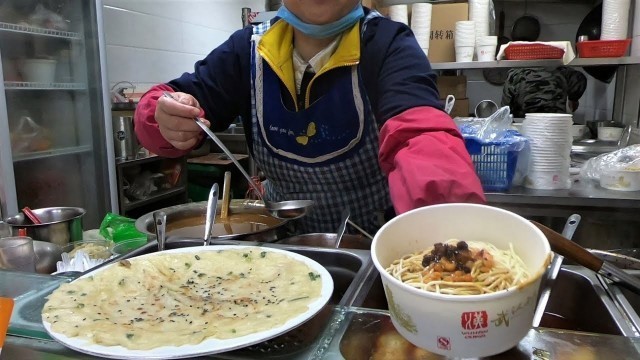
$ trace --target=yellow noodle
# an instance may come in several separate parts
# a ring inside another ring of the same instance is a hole
[[[396,260],[386,269],[389,274],[399,280],[413,287],[427,291],[444,294],[461,295],[475,295],[495,292],[511,288],[520,284],[527,280],[530,276],[523,261],[515,252],[511,243],[508,250],[500,250],[491,244],[482,242],[467,242],[469,249],[474,253],[481,250],[488,252],[493,258],[494,266],[487,272],[482,272],[483,263],[480,259],[475,262],[470,272],[473,282],[457,282],[440,280],[426,281],[422,273],[424,269],[422,262],[424,256],[431,253],[434,247],[405,256]],[[460,240],[453,239],[443,243],[449,245],[456,245]]]

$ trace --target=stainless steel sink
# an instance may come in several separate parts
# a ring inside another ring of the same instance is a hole
[[[589,270],[579,266],[567,265],[562,268],[555,282],[540,326],[545,327],[605,334],[628,336],[639,336],[636,328],[627,313],[621,311],[616,302],[609,296],[607,287],[601,282],[596,274]],[[387,310],[388,307],[380,279],[376,272],[374,281],[370,282],[371,286],[367,296],[358,296],[365,299],[361,307]]]

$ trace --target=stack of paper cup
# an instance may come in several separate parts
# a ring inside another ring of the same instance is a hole
[[[572,125],[572,115],[566,114],[529,113],[524,116],[522,134],[529,138],[531,145],[531,152],[528,172],[524,182],[525,187],[537,189],[569,189],[571,184],[569,176],[571,147],[572,143],[571,129]]]
[[[620,40],[628,38],[628,27],[630,7],[630,0],[604,0],[603,4],[603,8],[601,28],[601,40]]]
[[[473,60],[476,39],[475,30],[475,25],[474,21],[457,21],[455,29],[455,40],[456,62],[469,62]]]
[[[432,4],[428,3],[413,3],[411,11],[411,28],[416,38],[419,45],[428,56],[428,54],[430,39],[431,24]]]
[[[393,5],[389,6],[389,18],[392,20],[403,23],[406,25],[409,25],[408,14],[408,6],[406,5]]]
[[[497,36],[479,36],[476,40],[476,44],[477,60],[480,61],[492,61],[496,59]]]
[[[477,38],[478,37],[491,35],[489,33],[489,18],[490,10],[489,6],[490,2],[489,0],[469,0],[469,20],[475,21],[476,33]]]

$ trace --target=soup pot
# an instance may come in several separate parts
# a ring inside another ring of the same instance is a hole
[[[224,220],[220,219],[220,206],[217,210],[217,214],[212,233],[212,238],[224,240],[229,239],[262,242],[272,242],[286,235],[286,220],[279,219],[272,216],[263,208],[245,205],[243,200],[236,199],[230,202],[228,218]],[[157,210],[165,212],[167,217],[166,224],[166,234],[168,239],[173,237],[188,238],[197,238],[201,239],[204,234],[204,229],[207,201],[177,205]],[[155,236],[155,227],[153,217],[153,211],[137,219],[135,225],[138,230],[148,235]]]
[[[34,224],[22,213],[9,218],[5,220],[6,224],[10,225],[13,236],[18,236],[20,228],[27,230],[25,235],[33,239],[52,243],[63,246],[71,242],[82,240],[83,232],[83,226],[82,219],[85,213],[85,209],[74,207],[52,207],[48,208],[32,209],[32,212],[41,220],[42,224]]]
[[[444,204],[419,208],[400,215],[385,224],[376,234],[373,241],[371,253],[374,263],[380,274],[388,303],[391,319],[398,332],[411,343],[434,353],[453,358],[488,357],[505,351],[517,345],[531,328],[542,275],[546,272],[552,256],[549,243],[543,233],[527,220],[512,212],[484,205],[468,204]],[[523,260],[530,277],[515,288],[479,295],[451,295],[432,292],[412,287],[390,275],[386,270],[394,260],[400,259],[406,255],[431,248],[435,243],[444,242],[451,239],[490,243],[501,249],[509,249],[511,244],[515,252]]]

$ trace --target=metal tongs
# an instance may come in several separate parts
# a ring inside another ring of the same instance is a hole
[[[538,327],[544,314],[550,296],[551,290],[561,268],[564,257],[558,254],[554,253],[554,256],[549,268],[546,278],[543,278],[540,289],[538,304],[534,315],[533,324],[534,327]],[[568,218],[562,231],[562,235],[569,240],[571,240],[581,219],[581,216],[577,214],[573,214]]]
[[[210,244],[210,240],[217,211],[219,187],[217,183],[214,183],[210,191],[207,204],[205,223],[205,232],[203,237],[204,245],[206,246]]]

